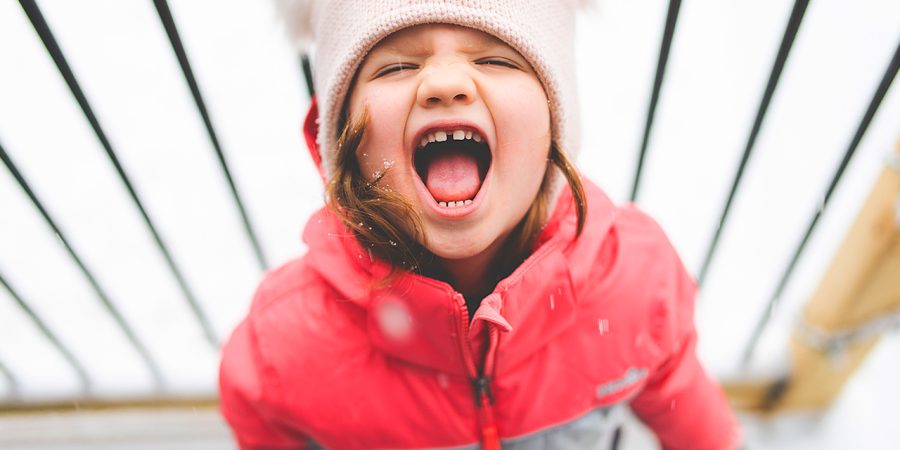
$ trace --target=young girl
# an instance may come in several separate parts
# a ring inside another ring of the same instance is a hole
[[[697,362],[692,314],[695,285],[657,224],[632,206],[616,208],[599,188],[581,179],[569,161],[578,153],[573,47],[576,0],[324,0],[312,2],[311,11],[292,9],[293,20],[308,20],[314,32],[316,98],[304,127],[313,158],[327,183],[327,206],[310,218],[303,235],[309,254],[268,273],[259,288],[247,318],[237,327],[224,349],[220,374],[221,408],[242,448],[364,448],[603,449],[616,447],[624,408],[630,407],[657,435],[664,448],[725,449],[738,446],[737,424],[722,394]]]

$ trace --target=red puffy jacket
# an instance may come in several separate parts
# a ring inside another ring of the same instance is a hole
[[[738,426],[719,387],[709,379],[696,358],[693,313],[695,286],[658,224],[631,206],[616,209],[598,188],[587,183],[588,215],[583,234],[576,240],[576,217],[570,192],[564,190],[533,254],[483,300],[470,321],[464,298],[445,282],[406,273],[388,288],[373,288],[373,282],[389,271],[384,262],[371,258],[334,215],[323,209],[311,218],[303,234],[309,254],[268,273],[259,287],[247,318],[236,328],[224,349],[220,371],[221,408],[242,449],[318,448],[491,448],[518,449],[559,448],[610,448],[623,410],[629,406],[656,434],[665,448],[699,450],[737,447]]]

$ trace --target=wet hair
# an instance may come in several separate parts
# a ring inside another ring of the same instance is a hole
[[[436,257],[422,243],[426,242],[422,220],[414,206],[397,193],[379,185],[389,168],[380,173],[370,182],[363,176],[356,155],[357,150],[364,135],[369,113],[366,109],[356,120],[344,122],[337,144],[337,153],[326,190],[326,201],[329,207],[355,235],[360,244],[373,255],[388,262],[393,270],[382,282],[389,283],[403,270],[427,274],[435,269],[431,265]],[[497,281],[508,275],[532,253],[534,244],[548,218],[551,190],[553,166],[560,170],[572,192],[577,214],[577,238],[582,232],[586,216],[586,202],[584,190],[578,172],[553,140],[549,150],[547,168],[538,194],[503,246],[496,276]]]

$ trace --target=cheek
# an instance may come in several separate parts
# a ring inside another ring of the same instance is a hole
[[[551,139],[550,115],[548,101],[540,84],[535,80],[528,79],[507,84],[504,98],[495,98],[492,114],[498,128],[498,137],[503,137],[505,141],[516,146],[516,153],[520,156],[525,156],[529,153],[537,152],[545,155]]]
[[[402,99],[385,89],[364,89],[354,92],[351,98],[351,104],[350,111],[353,117],[360,117],[363,111],[367,111],[368,117],[364,135],[356,154],[363,175],[370,181],[377,177],[384,171],[386,163],[392,166],[404,161],[405,155],[403,139],[408,109]]]
[[[538,80],[532,77],[524,77],[516,82],[509,84],[509,89],[516,94],[511,97],[518,111],[532,121],[532,124],[538,127],[537,130],[549,132],[550,119],[549,102],[541,84]]]
[[[551,142],[550,114],[547,99],[540,84],[535,80],[522,80],[515,83],[508,83],[503,97],[494,96],[491,111],[497,128],[498,140],[501,144],[496,155],[498,166],[497,175],[512,197],[509,205],[517,210],[529,206],[540,188],[547,165],[547,159]]]
[[[497,127],[498,138],[502,146],[497,157],[521,164],[526,168],[544,167],[551,142],[550,112],[546,97],[540,85],[533,82],[526,81],[518,83],[510,83],[509,89],[516,94],[509,93],[503,98],[496,98],[492,110],[493,118]]]

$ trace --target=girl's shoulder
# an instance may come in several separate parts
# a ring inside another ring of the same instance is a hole
[[[287,335],[294,336],[303,332],[304,327],[298,325],[308,324],[308,328],[324,332],[327,327],[323,323],[336,326],[347,320],[346,316],[355,314],[360,306],[343,298],[343,294],[329,281],[322,278],[321,269],[310,263],[310,255],[294,259],[265,273],[254,295],[247,318],[257,329],[265,329],[267,333],[280,330],[284,326]]]
[[[661,225],[653,218],[634,204],[613,205],[599,188],[591,187],[588,192],[589,218],[586,227],[587,239],[575,245],[570,251],[569,258],[573,281],[580,286],[583,299],[593,299],[582,306],[611,310],[619,310],[638,321],[649,330],[662,350],[672,346],[676,336],[688,332],[692,325],[696,284]],[[591,219],[608,221],[602,230],[592,229]]]
[[[288,262],[265,273],[254,295],[248,314],[238,326],[223,349],[223,359],[241,360],[255,367],[258,372],[266,374],[266,385],[270,387],[281,385],[280,380],[298,373],[327,373],[334,364],[334,357],[345,356],[367,351],[364,310],[356,304],[345,299],[310,266],[308,255]]]
[[[302,296],[315,287],[315,277],[308,265],[305,257],[299,257],[285,263],[278,267],[265,271],[256,289],[250,308],[250,315],[265,314],[265,310],[284,301],[291,297]]]
[[[624,283],[632,282],[642,284],[655,278],[666,277],[683,269],[677,252],[659,223],[633,203],[617,205],[598,187],[588,181],[585,185],[588,213],[583,234],[576,239],[567,251],[569,262],[584,270],[573,268],[578,275],[594,282],[610,277]],[[567,217],[570,227],[574,227],[575,217]]]

